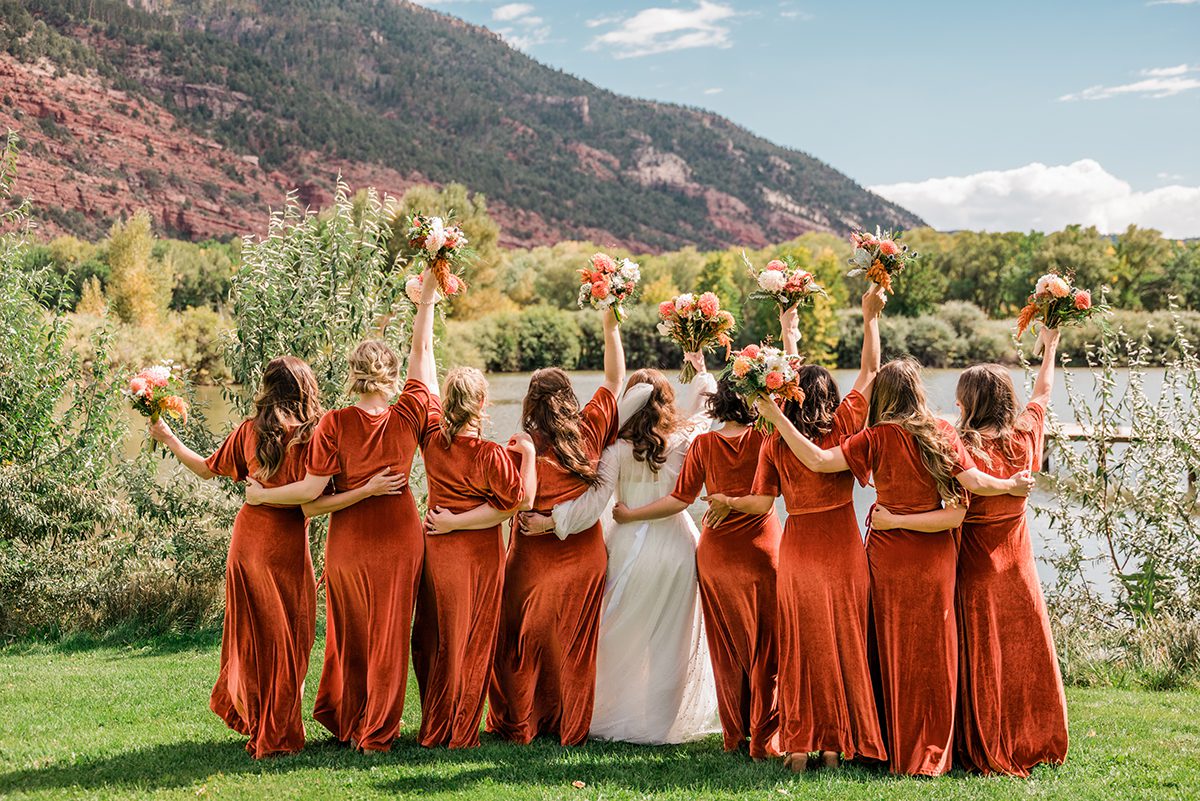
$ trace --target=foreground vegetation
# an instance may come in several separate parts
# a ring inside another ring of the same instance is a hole
[[[1066,766],[1038,768],[1029,780],[968,777],[959,773],[937,780],[892,778],[873,769],[853,768],[794,777],[775,764],[753,764],[743,756],[725,755],[716,736],[685,746],[651,747],[595,743],[568,750],[543,739],[524,749],[486,738],[481,749],[455,752],[422,749],[413,742],[419,714],[414,681],[410,678],[405,733],[388,755],[364,756],[338,748],[308,716],[309,746],[302,754],[254,763],[242,749],[243,741],[206,709],[218,659],[217,638],[196,635],[183,639],[160,639],[135,645],[99,647],[79,641],[56,645],[13,645],[0,652],[5,701],[0,716],[0,796],[11,799],[136,798],[306,798],[680,799],[759,799],[789,797],[844,799],[981,799],[1036,798],[1172,800],[1193,798],[1200,771],[1200,693],[1193,691],[1155,693],[1124,689],[1069,689],[1071,749]],[[320,662],[315,658],[306,687],[306,710],[311,710]]]

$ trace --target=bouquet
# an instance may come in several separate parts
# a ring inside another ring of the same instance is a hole
[[[605,253],[596,253],[591,257],[588,268],[579,270],[581,281],[578,300],[579,309],[588,303],[595,309],[603,310],[611,307],[618,323],[623,321],[622,303],[631,298],[641,277],[639,265],[627,258],[623,258],[618,262]]]
[[[735,329],[735,320],[731,313],[720,308],[719,298],[713,292],[705,292],[697,298],[692,294],[682,294],[671,300],[663,301],[659,306],[660,321],[657,327],[659,332],[680,345],[685,353],[713,350],[717,346],[725,346],[727,357],[732,341],[729,334]],[[685,362],[680,374],[680,381],[685,384],[690,383],[695,378],[696,370],[691,364]]]
[[[144,368],[130,378],[125,394],[131,400],[133,409],[156,424],[164,414],[173,416],[186,423],[188,406],[181,394],[184,387],[183,381],[172,362],[166,361],[159,365]],[[151,439],[151,450],[156,450],[156,443]]]
[[[851,277],[864,274],[869,279],[882,287],[885,292],[892,292],[891,277],[899,273],[912,262],[919,258],[919,254],[909,250],[908,246],[900,243],[902,232],[882,231],[877,227],[874,235],[857,230],[849,237],[854,250],[849,262],[854,268],[847,274]]]
[[[1033,293],[1028,297],[1027,304],[1020,311],[1017,322],[1017,338],[1036,321],[1040,321],[1046,328],[1055,329],[1063,324],[1079,325],[1094,315],[1109,311],[1106,305],[1093,303],[1090,291],[1071,286],[1070,279],[1053,272],[1044,275],[1038,280]]]
[[[451,290],[451,278],[455,278],[471,254],[467,248],[468,240],[461,228],[440,217],[417,214],[408,217],[407,237],[409,246],[420,253],[435,277],[443,294],[450,295],[459,290]]]
[[[405,284],[405,291],[408,298],[415,306],[419,304],[422,293],[424,273],[418,273],[408,277]],[[460,293],[465,286],[465,282],[452,272],[448,277],[444,287],[445,295],[452,296]],[[439,302],[444,296],[442,290],[434,290],[434,303]]]
[[[772,346],[752,344],[740,350],[721,376],[730,381],[735,391],[752,401],[761,396],[772,396],[779,402],[794,401],[802,403],[805,396],[799,385],[799,372],[803,359],[798,355],[788,354]]]
[[[759,288],[749,296],[756,300],[767,299],[772,300],[785,310],[797,305],[812,303],[816,295],[826,295],[825,291],[814,279],[811,273],[797,266],[795,259],[789,255],[781,259],[772,259],[762,271],[754,267],[743,250],[742,259]]]

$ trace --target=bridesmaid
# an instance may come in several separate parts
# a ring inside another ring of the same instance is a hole
[[[400,731],[408,673],[410,628],[424,551],[422,523],[412,494],[406,486],[398,493],[363,499],[355,491],[383,470],[407,480],[420,441],[428,422],[428,409],[438,390],[432,347],[432,330],[435,282],[426,275],[416,315],[406,384],[393,404],[399,380],[399,358],[384,342],[368,341],[358,345],[349,358],[351,391],[359,397],[354,405],[328,412],[317,427],[309,453],[306,478],[288,487],[258,491],[257,495],[268,502],[291,502],[322,490],[332,477],[335,492],[305,505],[306,514],[332,514],[326,553],[326,653],[313,715],[339,741],[362,751],[388,751]]]
[[[962,529],[956,592],[960,646],[959,717],[955,748],[965,768],[1025,777],[1039,763],[1063,764],[1069,745],[1064,691],[1047,613],[1036,571],[1023,497],[972,497]],[[1021,412],[1009,371],[998,365],[974,365],[961,375],[957,391],[962,439],[983,471],[998,477],[1040,468],[1044,420],[1051,396],[1058,331],[1042,328],[1043,359],[1029,404]],[[910,524],[905,517],[877,509],[875,522],[887,527]]]
[[[825,767],[838,767],[839,756],[886,761],[867,657],[870,581],[867,558],[853,508],[853,477],[848,473],[817,473],[803,466],[777,432],[770,436],[761,453],[751,495],[741,498],[713,497],[719,511],[722,501],[741,513],[763,513],[772,509],[777,496],[783,494],[788,514],[779,553],[778,598],[780,746],[788,755],[784,765],[799,773],[809,768],[809,752],[819,752]],[[872,385],[881,365],[878,318],[886,299],[877,287],[862,296],[864,331],[860,369],[852,390],[839,402],[835,378],[825,368],[811,364],[801,369],[800,382],[805,394],[803,403],[787,402],[783,412],[796,429],[823,448],[835,447],[865,426]],[[795,353],[797,338],[794,308],[782,317],[784,348]]]
[[[309,549],[307,520],[294,501],[288,505],[257,506],[243,505],[235,518],[226,568],[226,598],[219,677],[210,698],[210,707],[232,729],[250,738],[245,749],[255,758],[300,751],[306,742],[301,710],[303,685],[314,640],[315,614],[315,583]],[[163,419],[149,425],[152,438],[166,445],[185,467],[204,480],[217,475],[244,482],[254,475],[267,486],[283,485],[302,477],[311,437],[322,413],[316,381],[307,363],[287,355],[268,363],[255,402],[255,416],[241,423],[207,460],[183,445]]]
[[[864,485],[873,478],[880,506],[903,513],[918,513],[917,525],[933,522],[929,534],[908,529],[868,530],[867,545],[875,646],[877,650],[885,743],[891,773],[937,776],[951,768],[958,662],[954,596],[957,549],[956,527],[962,522],[966,490],[981,495],[1027,494],[1033,480],[1027,470],[1009,479],[999,480],[976,469],[952,425],[936,418],[927,406],[917,363],[909,358],[884,364],[876,378],[869,403],[868,428],[845,439],[841,445],[823,449],[801,434],[773,401],[758,400],[758,406],[807,469],[823,473],[849,471]]]
[[[428,505],[435,514],[465,512],[483,505],[497,513],[491,526],[475,530],[440,530],[435,526],[426,527],[425,557],[413,628],[413,665],[421,692],[422,716],[418,742],[423,746],[478,747],[480,726],[495,647],[504,572],[504,545],[501,522],[517,511],[530,509],[536,490],[536,456],[531,438],[523,433],[514,437],[508,448],[481,438],[489,387],[484,375],[474,368],[454,368],[445,377],[442,402],[431,409],[421,448],[428,486]],[[519,466],[510,455],[509,450],[519,455]]]
[[[596,648],[607,561],[600,522],[561,541],[555,536],[526,533],[517,519],[509,542],[499,634],[489,698],[487,730],[522,745],[539,735],[557,735],[563,745],[577,745],[586,741],[594,702]],[[611,309],[604,311],[605,381],[581,410],[569,378],[560,368],[544,368],[533,373],[522,411],[522,427],[532,437],[537,453],[537,492],[532,508],[546,514],[558,503],[581,495],[597,480],[597,465],[603,449],[615,441],[618,425],[616,393],[624,382],[624,354],[617,322]]]
[[[777,668],[775,583],[781,529],[775,512],[769,508],[746,514],[736,512],[714,523],[707,515],[696,550],[697,573],[707,641],[716,684],[718,708],[726,752],[746,747],[755,761],[778,756],[776,681]],[[721,380],[706,402],[712,419],[723,424],[720,429],[699,434],[690,444],[672,494],[632,510],[618,503],[612,513],[618,523],[665,518],[688,509],[705,487],[710,494],[746,495],[750,491],[764,436],[751,427],[756,417],[727,381]]]

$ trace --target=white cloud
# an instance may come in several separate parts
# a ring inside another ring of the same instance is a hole
[[[527,3],[509,3],[494,8],[492,12],[493,20],[509,24],[505,27],[498,28],[494,31],[514,48],[526,51],[549,40],[551,32],[550,26],[544,24],[543,18],[533,14],[535,7]]]
[[[1162,172],[1157,173],[1156,177],[1162,180],[1171,181],[1177,181],[1182,180],[1184,176],[1181,174],[1162,171]]]
[[[1200,3],[1200,0],[1151,0],[1146,4],[1150,6],[1159,5],[1191,5]]]
[[[620,21],[617,27],[596,37],[588,47],[593,50],[612,48],[616,58],[637,57],[690,48],[709,47],[727,48],[731,45],[728,26],[719,23],[736,15],[732,7],[707,0],[701,0],[695,8],[648,8]],[[596,27],[616,22],[616,20],[594,20]]]
[[[1140,72],[1142,79],[1131,83],[1112,86],[1097,85],[1078,92],[1062,95],[1058,100],[1065,101],[1088,100],[1101,100],[1123,95],[1135,95],[1148,96],[1155,99],[1170,97],[1191,90],[1200,88],[1200,66],[1191,66],[1183,64],[1177,66],[1145,69]]]
[[[492,19],[496,21],[510,21],[528,15],[534,10],[534,6],[524,3],[509,3],[494,8],[492,12]]]
[[[1010,170],[980,172],[972,175],[869,187],[874,192],[915,212],[935,227],[943,230],[968,229],[995,231],[1026,230],[1057,230],[1069,224],[1093,225],[1105,233],[1117,233],[1130,224],[1158,229],[1171,238],[1200,236],[1200,186],[1168,186],[1146,191],[1135,191],[1130,185],[1107,172],[1095,160],[1083,159],[1068,165],[1052,166],[1036,163]]]
[[[711,87],[713,88],[708,88],[702,91],[706,95],[715,95],[723,92],[723,88],[719,87]]]

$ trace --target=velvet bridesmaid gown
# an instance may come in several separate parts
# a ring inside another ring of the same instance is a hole
[[[250,738],[245,749],[255,758],[302,750],[305,740],[302,710],[303,685],[314,640],[316,597],[315,582],[309,548],[307,521],[299,507],[242,506],[235,519],[226,567],[226,599],[219,676],[211,694],[210,707],[232,729]],[[257,472],[256,439],[252,421],[243,422],[205,462],[211,472],[242,482]],[[308,443],[287,450],[282,463],[274,475],[262,482],[267,487],[281,486],[304,478]]]
[[[716,529],[704,525],[696,550],[697,570],[708,645],[717,689],[718,711],[721,720],[725,751],[735,751],[749,739],[749,754],[756,759],[779,755],[777,693],[776,584],[781,528],[774,510],[760,516],[731,512]],[[691,505],[702,491],[736,496],[749,495],[764,438],[760,432],[749,429],[734,437],[725,437],[717,430],[699,435],[689,448],[672,497]]]
[[[1036,569],[1026,514],[1027,498],[1003,495],[992,497],[973,497],[963,526],[957,578],[957,604],[960,644],[959,722],[956,752],[965,767],[983,772],[1025,776],[1038,763],[1062,764],[1068,749],[1067,716],[1063,686],[1048,617]],[[1041,464],[1045,408],[1032,402],[1023,412],[1008,443],[1011,457],[1006,457],[999,441],[984,439],[984,449],[992,461],[979,460],[978,468],[1003,479],[1025,469],[1037,470]]]
[[[423,525],[410,488],[401,494],[374,496],[332,514],[326,552],[326,594],[327,624],[325,657],[313,716],[342,743],[354,743],[360,750],[388,751],[400,731],[408,672],[410,629],[424,551]],[[397,401],[381,414],[373,415],[354,405],[327,413],[318,426],[309,451],[308,473],[332,476],[338,493],[357,488],[383,469],[408,475],[426,424],[431,395],[423,383],[409,379]]]
[[[586,741],[594,705],[598,632],[606,576],[607,556],[600,521],[562,540],[553,534],[528,535],[515,523],[508,547],[500,625],[489,698],[487,730],[516,743],[527,743],[539,735],[557,735],[563,745],[576,745]],[[580,496],[589,488],[586,483],[563,468],[546,442],[534,434],[538,455],[538,487],[533,510],[549,515],[555,504]],[[618,418],[616,396],[602,386],[582,411],[581,427],[588,459],[595,465],[604,449],[616,439]]]
[[[777,433],[770,436],[762,451],[752,495],[783,496],[788,514],[780,547],[777,592],[778,599],[780,747],[790,753],[830,751],[843,754],[846,759],[886,760],[868,661],[868,639],[870,576],[867,557],[853,507],[853,476],[849,473],[815,473],[804,466]],[[848,436],[861,430],[867,418],[867,398],[853,390],[838,405],[831,431],[815,444],[824,449],[838,447]]]
[[[474,747],[479,745],[480,727],[495,648],[504,573],[504,545],[501,524],[493,528],[425,535],[425,556],[413,627],[413,664],[421,695],[422,715],[418,741],[422,746]],[[486,503],[500,510],[515,509],[524,495],[518,466],[505,446],[477,437],[459,434],[448,444],[442,430],[440,408],[435,399],[422,444],[430,508],[441,507],[458,514]]]
[[[958,530],[929,533],[896,529],[883,531],[869,530],[866,545],[870,572],[873,631],[878,654],[879,692],[882,703],[884,737],[891,773],[936,776],[950,771],[957,694],[958,660],[957,626],[954,607],[958,541]],[[884,423],[848,437],[841,445],[852,474],[865,486],[873,477],[878,504],[899,515],[938,510],[942,505],[934,479],[924,467],[915,439],[896,424]],[[953,441],[956,452],[956,474],[975,466],[951,424],[938,420],[939,429]]]

